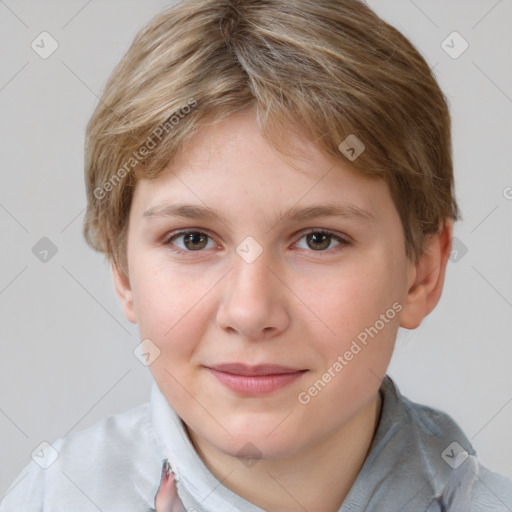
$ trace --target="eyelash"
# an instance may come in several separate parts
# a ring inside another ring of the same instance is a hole
[[[327,235],[338,242],[340,243],[333,248],[329,248],[324,250],[320,250],[316,251],[312,249],[307,250],[307,252],[318,253],[331,253],[343,249],[344,247],[353,245],[352,241],[328,230],[315,228],[310,228],[301,232],[298,241],[310,234],[316,234]],[[192,233],[198,233],[206,236],[210,240],[214,239],[208,233],[197,229],[189,229],[185,230],[179,231],[170,235],[163,244],[173,252],[181,254],[199,253],[204,252],[205,249],[200,249],[196,251],[178,248],[171,242],[182,236]]]

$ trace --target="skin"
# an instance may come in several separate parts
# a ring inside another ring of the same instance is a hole
[[[184,507],[179,498],[177,492],[174,482],[174,476],[172,472],[170,472],[170,466],[167,466],[165,462],[162,469],[161,481],[160,486],[155,497],[155,512],[186,512]]]
[[[306,510],[338,511],[365,460],[377,426],[381,405],[378,391],[392,355],[398,327],[416,328],[439,301],[451,246],[452,224],[445,221],[437,233],[427,239],[423,256],[415,263],[407,258],[401,222],[386,183],[356,174],[346,165],[330,161],[303,133],[294,135],[305,153],[291,161],[271,148],[260,135],[253,110],[245,110],[216,125],[203,128],[167,170],[156,179],[137,182],[130,211],[127,249],[128,277],[113,266],[114,284],[127,319],[139,325],[141,339],[150,338],[161,352],[149,368],[166,399],[185,422],[190,439],[208,468],[224,485],[265,510],[292,512]],[[250,364],[271,363],[309,370],[290,385],[257,398],[238,395],[222,385],[205,366],[234,361]],[[402,308],[305,406],[297,400],[300,393],[308,390],[351,345],[360,333],[377,322],[397,302]],[[324,216],[305,220],[290,220],[284,216],[290,209],[330,203],[350,204],[366,211],[372,218]],[[148,209],[179,202],[214,209],[224,219],[142,215]],[[259,257],[249,264],[235,250],[250,235],[263,250]],[[203,232],[190,243],[185,236],[170,238],[183,228]],[[238,453],[249,442],[253,448],[251,465]],[[328,230],[334,236],[310,238],[304,230]],[[167,492],[175,492],[172,479],[164,486]]]

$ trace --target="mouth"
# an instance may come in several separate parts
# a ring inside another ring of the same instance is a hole
[[[237,394],[248,396],[258,396],[276,391],[284,387],[301,378],[308,370],[288,367],[279,365],[269,364],[252,366],[239,363],[226,363],[213,366],[206,368],[214,375],[218,381],[233,392]]]

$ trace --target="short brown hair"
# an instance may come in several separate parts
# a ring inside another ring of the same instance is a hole
[[[86,129],[85,176],[88,203],[83,232],[89,246],[106,254],[126,276],[128,272],[126,253],[127,228],[133,190],[138,179],[159,176],[199,128],[250,107],[256,108],[258,124],[265,139],[285,155],[290,148],[288,136],[299,125],[330,157],[366,175],[383,178],[387,182],[403,225],[406,254],[415,261],[422,253],[424,236],[436,232],[445,220],[459,217],[454,191],[448,104],[424,58],[400,32],[382,20],[360,0],[184,0],[156,16],[140,31],[110,77]],[[364,145],[364,150],[354,161],[338,148],[349,135],[355,135]]]

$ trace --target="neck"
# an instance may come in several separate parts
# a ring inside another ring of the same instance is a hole
[[[291,457],[282,459],[260,459],[253,465],[241,464],[239,459],[220,451],[198,436],[190,428],[186,429],[196,450],[212,474],[225,486],[246,500],[265,510],[280,512],[302,512],[306,510],[321,510],[327,512],[338,512],[363,465],[372,442],[379,421],[381,405],[380,393],[377,393],[369,403],[348,423],[330,437],[315,445]]]

